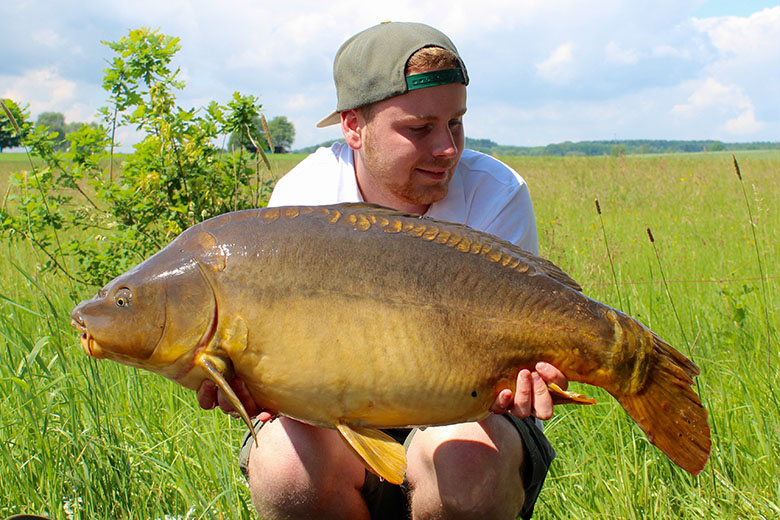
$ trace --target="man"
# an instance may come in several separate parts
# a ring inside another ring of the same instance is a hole
[[[279,181],[268,205],[313,205],[365,201],[445,220],[460,222],[499,236],[537,254],[538,247],[533,212],[526,184],[514,171],[493,158],[464,149],[463,117],[466,111],[467,71],[451,40],[437,30],[422,24],[384,23],[359,33],[340,47],[333,65],[338,99],[337,110],[317,125],[340,124],[346,142],[315,152]],[[551,365],[540,363],[534,371],[520,370],[514,395],[507,389],[496,398],[491,416],[480,422],[395,432],[407,448],[407,483],[401,487],[389,484],[368,473],[334,430],[317,428],[283,417],[261,425],[272,416],[259,409],[240,382],[235,382],[236,391],[251,413],[259,414],[258,446],[246,438],[241,454],[253,501],[264,520],[283,518],[406,518],[410,510],[412,518],[529,518],[554,452],[530,415],[547,420],[552,414],[552,401],[545,384],[552,381],[565,389],[566,377]],[[204,383],[198,393],[201,407],[233,411],[210,382]]]

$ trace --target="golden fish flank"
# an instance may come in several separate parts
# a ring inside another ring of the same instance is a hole
[[[703,469],[710,451],[708,417],[691,385],[698,368],[639,322],[581,294],[579,285],[550,262],[527,253],[509,243],[464,226],[413,216],[368,204],[343,204],[334,206],[271,208],[225,214],[192,227],[154,256],[107,284],[94,299],[80,303],[71,315],[88,354],[155,371],[193,390],[206,378],[213,380],[227,393],[248,424],[248,417],[226,381],[236,375],[245,381],[255,400],[265,408],[319,426],[335,428],[368,468],[392,482],[403,481],[405,461],[402,447],[377,429],[455,423],[485,418],[496,395],[504,388],[513,389],[518,370],[546,360],[561,369],[569,379],[603,387],[615,397],[655,444],[679,465],[694,475]],[[552,389],[563,401],[591,402],[579,396]],[[124,294],[129,305],[119,306],[119,294]]]

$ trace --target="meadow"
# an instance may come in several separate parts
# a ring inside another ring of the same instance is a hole
[[[738,179],[730,153],[605,157],[504,157],[528,181],[537,217],[541,252],[581,283],[586,294],[639,318],[701,367],[696,387],[710,415],[713,442],[710,462],[696,478],[677,468],[651,444],[612,398],[595,387],[572,386],[600,401],[593,407],[559,407],[545,429],[558,454],[536,507],[535,519],[763,519],[780,517],[780,390],[779,313],[780,273],[774,260],[780,253],[780,151],[737,153],[743,180]],[[220,412],[200,410],[194,394],[156,375],[85,356],[68,315],[78,299],[90,297],[96,288],[80,286],[55,274],[40,271],[41,258],[24,243],[3,242],[0,280],[0,517],[30,511],[60,519],[256,519],[236,458],[244,425]],[[6,195],[8,173],[26,167],[25,162],[0,153],[0,194]],[[302,158],[273,156],[275,174],[281,175]]]

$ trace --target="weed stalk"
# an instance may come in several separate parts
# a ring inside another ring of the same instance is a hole
[[[689,350],[689,354],[692,358],[692,349],[691,345],[688,341],[677,310],[670,291],[659,254],[656,246],[654,236],[649,226],[646,229],[646,230],[653,249],[664,285],[667,296],[669,300],[682,336]]]
[[[753,241],[759,272],[759,277],[761,282],[765,327],[766,325],[767,349],[767,363],[770,368],[772,365],[771,330],[769,316],[769,309],[767,293],[767,279],[760,253],[756,229],[756,224],[754,220],[738,162],[734,154],[732,154],[733,163],[742,191],[746,209],[748,214]]]
[[[620,310],[626,312],[626,308],[624,305],[620,288],[616,275],[610,247],[608,241],[603,221],[602,214],[598,198],[594,200],[597,211],[604,241],[611,269],[614,285],[618,295],[618,299],[620,307]]]

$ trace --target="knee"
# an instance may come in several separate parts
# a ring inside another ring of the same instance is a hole
[[[359,462],[350,463],[354,457],[343,457],[346,448],[334,432],[327,430],[323,431],[306,426],[279,422],[262,429],[258,445],[252,447],[247,468],[249,488],[253,503],[263,519],[308,517],[316,513],[322,518],[340,518],[331,513],[359,508],[360,491],[364,478],[364,471]]]
[[[409,449],[409,479],[412,486],[412,506],[416,518],[514,518],[522,505],[524,495],[520,473],[522,461],[522,443],[516,444],[519,439],[482,435],[482,431],[452,431],[435,433],[422,441],[418,446]]]
[[[435,481],[436,491],[443,511],[448,512],[447,517],[472,516],[481,513],[486,518],[484,508],[500,499],[500,489],[503,484],[500,469],[503,462],[496,451],[485,445],[467,441],[449,441],[441,444],[433,453],[422,454],[424,466],[429,471],[425,477]]]
[[[253,503],[263,518],[276,518],[281,516],[294,517],[304,517],[312,512],[328,509],[327,501],[334,495],[332,490],[335,483],[326,475],[316,479],[295,459],[278,457],[271,460],[264,460],[258,449],[253,451],[250,455],[248,470],[248,483]]]

